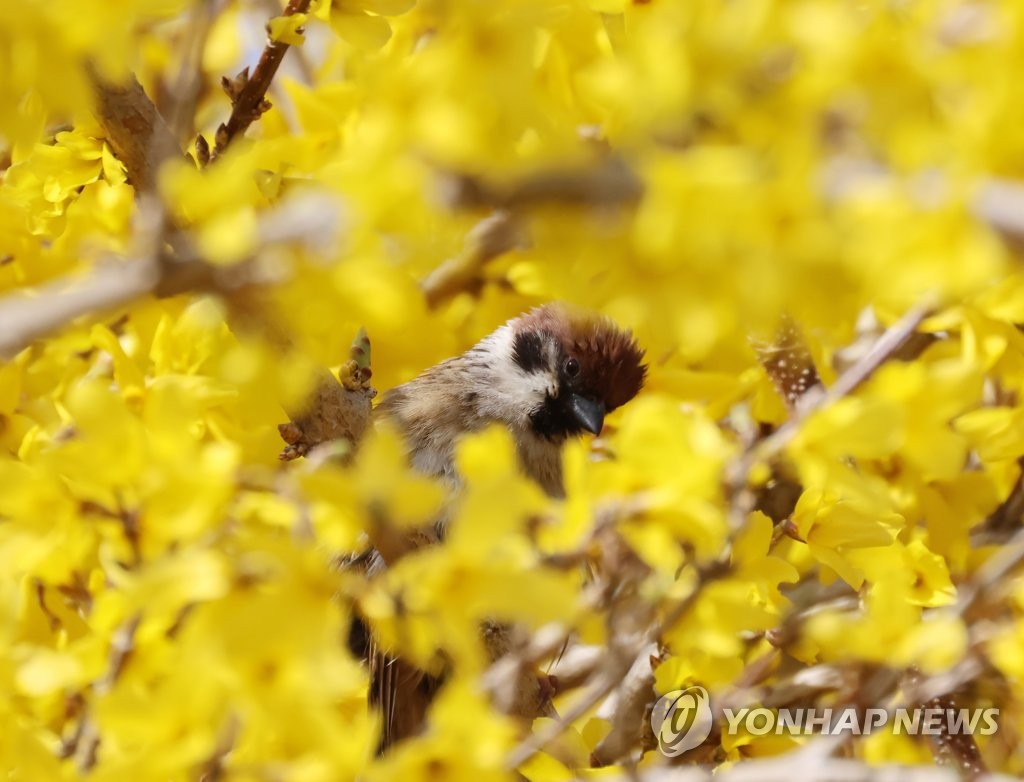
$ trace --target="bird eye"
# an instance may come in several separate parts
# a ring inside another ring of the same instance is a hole
[[[564,367],[565,373],[570,377],[575,377],[580,372],[580,365],[576,358],[571,357],[566,360]]]

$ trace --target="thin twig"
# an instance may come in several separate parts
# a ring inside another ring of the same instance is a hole
[[[782,451],[798,433],[803,423],[813,414],[831,405],[852,393],[871,377],[878,368],[888,360],[912,334],[933,309],[932,297],[928,296],[882,334],[869,351],[838,378],[834,384],[825,391],[815,388],[803,396],[786,422],[770,435],[756,442],[742,454],[729,471],[727,482],[734,494],[749,493],[746,489],[747,478],[755,465],[770,459]],[[745,503],[734,503],[730,521],[733,528],[741,524],[753,502],[752,494]]]
[[[959,598],[952,610],[958,616],[964,617],[984,598],[990,597],[989,589],[1023,561],[1024,563],[1024,530],[1020,530],[988,560],[982,565],[971,580],[959,588]]]
[[[251,75],[245,69],[234,81],[224,80],[225,87],[232,98],[232,111],[226,123],[221,124],[217,130],[212,158],[221,154],[236,136],[244,134],[248,127],[271,107],[265,96],[290,44],[270,39]],[[310,0],[290,0],[282,16],[304,13],[309,9]]]
[[[213,23],[225,4],[225,0],[204,0],[191,8],[189,24],[181,33],[181,64],[178,75],[169,89],[170,105],[164,112],[169,128],[177,140],[185,141],[193,135],[196,107],[204,85],[202,59]]]
[[[625,682],[626,675],[638,660],[649,656],[649,645],[656,642],[694,606],[707,585],[726,576],[731,571],[726,559],[719,559],[702,570],[696,586],[687,596],[674,603],[662,619],[625,648],[613,653],[613,659],[605,670],[599,673],[589,690],[577,700],[562,718],[547,725],[543,731],[530,735],[512,750],[506,758],[506,767],[512,769],[517,768],[558,738],[574,723]]]
[[[137,613],[121,624],[112,636],[107,668],[103,676],[94,682],[94,690],[98,693],[103,694],[109,692],[120,678],[129,659],[134,649],[135,635],[142,620],[142,613]]]

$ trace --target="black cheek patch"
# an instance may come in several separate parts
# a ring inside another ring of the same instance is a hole
[[[535,373],[544,369],[543,346],[539,333],[530,331],[517,334],[514,339],[512,354],[513,362],[528,373]]]

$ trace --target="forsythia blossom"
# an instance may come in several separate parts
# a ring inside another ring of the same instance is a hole
[[[5,308],[44,311],[93,272],[177,252],[202,261],[214,281],[111,302],[28,337],[0,365],[0,770],[28,780],[473,780],[566,780],[603,753],[617,717],[594,704],[536,753],[510,766],[527,729],[500,711],[479,629],[490,620],[511,624],[522,656],[553,634],[604,662],[643,651],[648,699],[695,683],[721,698],[808,678],[794,698],[842,698],[884,665],[907,678],[980,670],[962,696],[973,706],[1001,709],[1000,733],[975,739],[992,770],[1023,774],[1024,590],[1010,568],[985,582],[996,548],[1019,528],[1024,432],[1024,270],[1020,263],[1024,82],[1024,7],[1014,0],[777,1],[761,0],[315,0],[298,13],[234,0],[32,0],[0,3],[0,295],[0,344],[20,330]],[[381,426],[353,453],[280,464],[278,425],[306,401],[317,367],[338,367],[361,325],[373,340],[372,384],[384,391],[465,348],[519,312],[555,299],[602,312],[633,331],[651,366],[643,393],[610,416],[602,437],[565,448],[565,499],[549,499],[519,473],[507,433],[489,429],[457,446],[464,487],[456,498],[408,467],[398,436]],[[423,735],[376,758],[379,727],[367,704],[367,672],[345,642],[358,615],[382,644],[445,681]],[[883,331],[916,306],[925,308],[910,336],[840,398],[787,404],[752,345],[791,320],[826,387],[862,363]],[[96,83],[122,84],[134,73],[183,149],[142,189],[97,115]],[[219,84],[255,63],[266,44],[290,47],[251,128],[204,166],[197,161],[233,108]],[[368,535],[429,528],[440,512],[451,517],[446,543],[412,552],[374,579],[336,565],[366,549]],[[796,738],[714,735],[693,760],[719,764],[792,751]],[[928,740],[878,734],[852,743],[851,755],[866,762],[929,762]],[[498,250],[480,222],[497,215],[516,231]],[[531,663],[557,674],[563,645],[549,643]],[[787,435],[769,454],[760,447],[771,429]],[[576,692],[563,692],[553,705],[571,715]],[[911,691],[890,687],[886,708]]]

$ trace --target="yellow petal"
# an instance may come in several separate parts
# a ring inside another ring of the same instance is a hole
[[[369,49],[375,49],[383,47],[391,37],[391,28],[387,20],[382,17],[359,13],[353,13],[335,10],[331,15],[330,23],[335,32],[347,42],[360,48]]]

